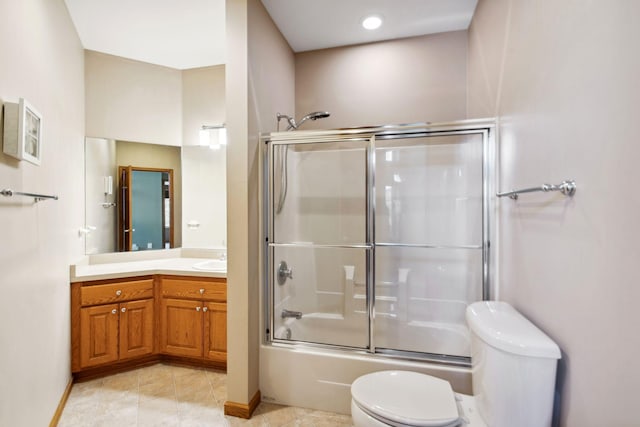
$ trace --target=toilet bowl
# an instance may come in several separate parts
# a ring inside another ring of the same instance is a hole
[[[407,371],[384,371],[367,374],[356,379],[351,386],[351,408],[354,427],[514,427],[547,427],[551,425],[557,361],[561,356],[558,346],[547,336],[508,304],[503,302],[486,301],[471,304],[467,309],[466,316],[471,333],[473,396],[455,393],[448,382],[425,374]]]
[[[448,382],[428,375],[407,371],[381,371],[359,377],[352,385],[351,391],[352,395],[351,407],[352,419],[355,426],[372,427],[406,427],[410,426],[421,427],[487,427],[478,414],[473,397],[454,392]]]

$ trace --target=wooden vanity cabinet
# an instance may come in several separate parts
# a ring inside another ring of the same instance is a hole
[[[127,302],[120,304],[119,333],[119,360],[125,360],[151,354],[154,352],[154,325],[155,321],[154,310],[154,299],[146,299]]]
[[[226,369],[227,315],[225,278],[155,275],[132,278],[71,283],[71,297],[72,371],[76,378],[88,377],[164,360]]]
[[[88,368],[154,354],[154,280],[150,277],[131,280],[113,280],[77,283],[72,283],[71,302],[72,324],[72,371],[75,372]]]
[[[173,276],[162,276],[160,284],[161,293],[160,312],[160,351],[165,354],[206,360],[220,367],[226,367],[226,280],[222,278],[182,277]]]
[[[204,311],[204,322],[203,329],[204,343],[203,341],[204,358],[210,360],[218,362],[223,362],[226,367],[227,353],[227,306],[226,301],[224,302],[205,302]]]
[[[163,353],[179,356],[192,357],[197,358],[202,356],[203,330],[202,301],[168,298],[163,297],[160,310],[161,320],[160,346]]]
[[[118,309],[118,304],[109,304],[90,307],[85,307],[80,309],[80,360],[79,367],[83,368],[116,361],[118,360],[118,326],[119,322]]]

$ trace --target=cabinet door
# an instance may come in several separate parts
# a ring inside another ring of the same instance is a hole
[[[160,339],[162,352],[168,354],[180,356],[197,357],[202,357],[203,353],[203,328],[202,301],[197,301],[167,298],[163,298],[161,305],[161,330]]]
[[[89,367],[118,360],[118,304],[109,304],[90,307],[82,308],[80,313],[81,317],[80,321],[81,337],[80,341],[81,345],[81,367]]]
[[[204,355],[205,359],[223,362],[227,361],[227,308],[226,303],[210,302],[204,302],[204,321]]]
[[[144,300],[134,301],[120,304],[120,327],[119,334],[120,350],[119,354],[120,360],[136,357],[153,353],[154,308],[153,299],[148,299]]]

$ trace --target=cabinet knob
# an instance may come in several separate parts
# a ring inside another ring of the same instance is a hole
[[[111,313],[114,314],[118,313],[117,312],[117,309],[112,309]]]
[[[115,292],[116,296],[121,296],[122,292],[121,290],[118,290]]]
[[[205,291],[204,287],[203,289],[202,287],[199,291],[201,295],[203,295]]]
[[[198,311],[198,313],[201,309],[202,308],[198,306],[197,308],[196,306],[196,311]]]
[[[208,307],[203,307],[203,312],[207,312],[208,311]]]
[[[122,307],[121,310],[122,313],[125,313],[127,309],[125,308],[127,307]]]

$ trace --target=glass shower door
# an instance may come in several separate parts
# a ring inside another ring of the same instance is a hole
[[[270,147],[270,232],[269,243],[272,292],[271,332],[273,341],[297,341],[360,348],[369,346],[369,319],[367,307],[367,288],[371,246],[367,238],[369,222],[367,218],[369,160],[370,140],[362,139],[348,142],[334,141],[286,143],[273,143]]]
[[[376,351],[395,350],[451,356],[469,357],[469,335],[465,320],[465,310],[469,303],[482,299],[484,271],[483,184],[483,157],[484,137],[482,133],[454,133],[456,134],[396,138],[376,141],[375,184],[375,304],[374,341]]]

